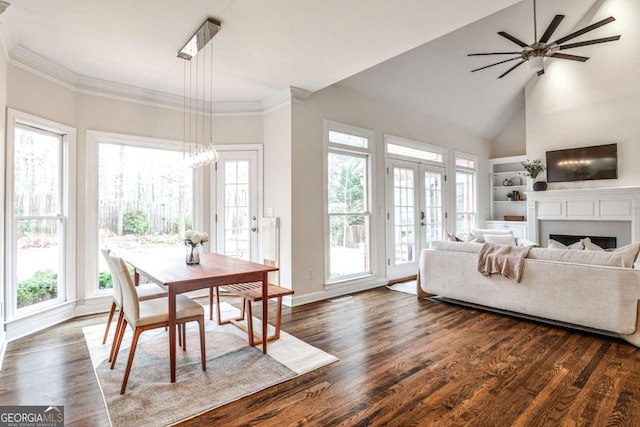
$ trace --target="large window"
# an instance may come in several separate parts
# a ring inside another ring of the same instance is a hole
[[[68,259],[73,256],[73,219],[69,213],[74,211],[70,197],[73,193],[73,172],[69,167],[75,143],[75,131],[64,126],[28,115],[10,110],[9,121],[7,168],[9,173],[7,199],[10,209],[7,220],[7,249],[8,319],[64,302],[74,295],[66,295],[74,288],[73,272]]]
[[[477,159],[473,156],[460,153],[456,153],[456,218],[455,231],[457,235],[470,233],[475,226],[476,220],[476,179]]]
[[[171,252],[177,256],[181,256],[185,230],[193,228],[193,170],[183,167],[182,152],[172,149],[127,141],[113,143],[100,142],[98,146],[98,220],[99,248],[106,247],[120,253],[133,250],[151,253]],[[112,288],[111,277],[105,261],[102,256],[98,254],[98,286],[99,290]]]
[[[334,123],[327,123],[325,134],[328,149],[327,160],[327,193],[328,235],[328,282],[335,282],[371,274],[370,207],[370,197],[369,193],[371,154],[370,150],[372,135],[370,131],[344,126]]]

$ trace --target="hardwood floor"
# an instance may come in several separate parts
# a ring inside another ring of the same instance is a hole
[[[640,350],[623,341],[435,301],[417,300],[415,296],[378,288],[339,302],[320,302],[282,311],[284,330],[338,357],[338,362],[209,412],[182,424],[186,426],[215,426],[254,425],[267,426],[310,425],[329,426],[344,425],[435,426],[446,425],[506,426],[568,425],[579,426],[640,425]],[[88,356],[80,327],[106,321],[106,314],[77,319],[9,344],[0,379],[0,404],[64,405],[67,426],[99,426],[108,424],[101,396]]]

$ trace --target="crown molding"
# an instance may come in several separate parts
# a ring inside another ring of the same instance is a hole
[[[80,75],[45,58],[18,44],[9,52],[9,62],[14,65],[67,88],[81,93],[129,102],[181,111],[184,109],[185,101],[184,97],[167,93],[114,82]],[[251,101],[247,102],[233,102],[215,103],[211,106],[205,104],[205,109],[203,113],[225,116],[260,114],[264,111],[263,103],[259,101]],[[190,100],[188,101],[195,105],[196,100]]]

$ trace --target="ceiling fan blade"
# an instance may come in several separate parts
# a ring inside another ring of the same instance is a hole
[[[545,73],[544,69],[543,69],[537,72],[538,77],[539,76],[544,75]]]
[[[555,58],[562,59],[577,61],[582,62],[588,61],[586,60],[590,59],[588,57],[573,55],[559,53],[555,53],[550,56]]]
[[[616,18],[610,17],[605,19],[583,28],[577,31],[559,39],[554,42],[556,44],[561,44],[567,41],[577,37],[609,23],[614,22]]]
[[[541,43],[547,43],[552,35],[565,17],[565,15],[555,15],[554,19],[552,21],[544,33],[539,41]]]
[[[519,55],[522,53],[520,52],[495,52],[491,53],[474,53],[466,55],[468,56],[477,56],[496,55],[507,55],[512,54],[510,55],[516,54],[514,55]]]
[[[523,64],[527,60],[522,60],[522,61],[518,63],[509,69],[504,73],[498,77],[498,79],[502,78],[519,66]]]
[[[512,58],[495,63],[485,66],[472,70],[470,71],[473,72],[479,71],[490,67],[491,67],[507,62],[512,61],[517,59],[521,59],[521,57],[514,57],[516,58]]]
[[[617,35],[618,36],[614,36],[591,40],[579,42],[563,45],[558,48],[561,50],[569,49],[595,44],[609,42],[619,40],[621,36]]]
[[[516,44],[517,44],[522,47],[527,47],[528,45],[520,40],[503,31],[499,31],[498,34],[506,38]]]

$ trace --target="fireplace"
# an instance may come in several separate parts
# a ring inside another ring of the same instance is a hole
[[[580,236],[572,235],[554,234],[550,234],[548,238],[556,241],[568,246],[581,240],[586,238],[590,238],[591,242],[600,247],[604,249],[613,249],[617,248],[617,238],[613,236]]]
[[[529,240],[540,242],[544,246],[546,237],[552,235],[567,235],[579,237],[592,236],[611,236],[617,238],[613,246],[622,247],[634,242],[640,242],[640,187],[618,187],[614,188],[599,188],[539,191],[527,192],[527,223]]]

